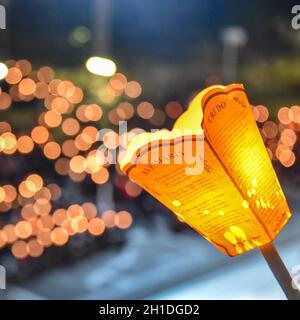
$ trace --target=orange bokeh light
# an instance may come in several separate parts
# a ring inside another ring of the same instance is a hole
[[[61,148],[59,144],[56,142],[50,141],[52,142],[48,142],[44,147],[43,151],[45,155],[48,159],[56,159],[60,156],[61,152]]]
[[[105,224],[103,220],[101,218],[97,217],[96,218],[92,218],[89,222],[88,230],[90,233],[91,234],[95,236],[102,235],[105,230]]]
[[[31,79],[27,78],[22,80],[21,81],[18,86],[19,90],[19,92],[23,95],[31,95],[35,92],[36,88],[36,83]]]
[[[42,144],[46,142],[48,140],[49,136],[49,132],[46,127],[40,126],[34,127],[31,133],[31,136],[34,142],[38,144]]]
[[[19,152],[23,154],[27,154],[31,152],[32,151],[34,147],[34,143],[30,136],[28,136],[24,135],[24,136],[19,137],[17,141],[17,148]]]

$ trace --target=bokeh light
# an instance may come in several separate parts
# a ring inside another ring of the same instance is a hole
[[[94,74],[101,76],[109,77],[115,74],[116,70],[116,66],[114,62],[111,60],[106,58],[98,57],[94,56],[89,58],[86,63],[86,67],[88,71]]]

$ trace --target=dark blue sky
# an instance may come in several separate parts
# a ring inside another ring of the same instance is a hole
[[[219,36],[222,26],[236,24],[244,26],[250,35],[248,47],[251,56],[258,50],[270,54],[281,49],[286,50],[284,41],[276,39],[276,20],[281,19],[286,25],[290,24],[292,1],[278,0],[280,1],[260,0],[244,1],[234,0],[110,0],[111,4],[110,32],[111,42],[110,52],[112,56],[127,63],[132,63],[138,58],[144,57],[146,60],[175,62],[187,59],[193,51],[200,47],[213,46],[218,51]],[[26,57],[43,62],[74,65],[82,62],[90,52],[90,47],[78,48],[71,47],[68,41],[68,35],[73,28],[79,25],[85,25],[93,29],[92,17],[94,13],[93,0],[10,0],[11,5],[7,7],[7,20],[8,30],[0,32],[0,43],[2,50],[2,55],[10,55],[20,57]]]

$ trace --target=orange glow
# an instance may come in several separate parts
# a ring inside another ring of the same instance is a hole
[[[28,221],[32,221],[36,220],[37,216],[37,215],[34,210],[32,205],[30,204],[28,204],[24,206],[23,207],[21,210],[21,215],[24,220]]]
[[[114,109],[110,111],[108,115],[108,118],[110,122],[111,123],[115,125],[118,125],[119,121],[123,118],[118,115],[119,113],[116,111],[119,109]],[[122,113],[123,113],[122,109],[121,112]]]
[[[31,239],[28,243],[27,245],[27,249],[30,256],[33,257],[38,257],[42,255],[44,250],[42,245],[36,240],[35,239]]]
[[[51,80],[48,86],[49,92],[54,96],[57,96],[58,94],[58,87],[59,85],[62,81],[59,79],[54,79],[52,80]],[[54,97],[52,98],[56,99]]]
[[[88,144],[92,144],[96,142],[98,137],[98,129],[96,127],[90,126],[86,126],[82,131],[81,136],[83,141]]]
[[[43,181],[42,177],[36,174],[31,174],[33,175],[30,175],[26,178],[25,183],[27,189],[32,192],[35,193],[41,189],[43,185]]]
[[[106,227],[109,228],[113,228],[115,225],[115,218],[116,212],[112,210],[109,210],[105,211],[102,215],[102,220],[103,220]]]
[[[17,239],[16,231],[15,230],[15,226],[11,224],[8,224],[3,227],[2,231],[7,243],[10,243],[8,244],[15,242]]]
[[[73,87],[74,87],[74,85],[71,81],[65,80],[66,81],[61,81],[58,86],[57,89],[58,94],[63,97],[66,97],[66,94],[69,89]]]
[[[65,232],[70,236],[72,236],[76,234],[76,230],[73,229],[72,219],[68,219],[64,221],[62,227]]]
[[[89,222],[88,230],[92,235],[97,236],[102,235],[105,230],[105,224],[101,218],[92,218]]]
[[[87,163],[85,158],[83,156],[77,155],[79,156],[74,156],[70,161],[70,168],[73,172],[77,173],[81,173],[84,172],[87,167]]]
[[[117,115],[119,116],[121,120],[127,120],[133,117],[135,111],[133,105],[128,102],[123,102],[119,104],[116,110]]]
[[[141,86],[138,82],[134,81],[129,81],[126,86],[125,88],[125,92],[128,97],[132,98],[136,98],[140,95],[142,91],[142,87]]]
[[[297,139],[296,133],[291,129],[284,129],[281,134],[281,138],[280,139],[282,143],[288,146],[293,146],[295,143]]]
[[[281,158],[280,160],[283,165],[283,166],[287,167],[291,167],[295,162],[296,158],[294,152],[290,152],[288,157],[284,157],[286,158],[284,159]]]
[[[42,144],[46,142],[49,138],[49,133],[47,129],[45,127],[41,126],[38,126],[34,128],[31,133],[31,136],[34,142],[38,144]]]
[[[122,93],[123,89],[125,88],[126,84],[124,86],[124,84],[120,79],[113,77],[112,77],[109,82],[109,86],[118,93]]]
[[[15,66],[19,68],[23,76],[24,77],[28,75],[29,75],[32,70],[32,66],[30,62],[28,60],[24,59],[17,61],[15,65]]]
[[[265,106],[259,105],[254,108],[255,110],[258,114],[258,116],[256,120],[261,123],[262,123],[268,120],[269,115],[269,111],[268,110]]]
[[[52,103],[54,100],[55,98],[56,100],[56,96],[49,94],[49,96],[48,94],[44,100],[44,105],[46,109],[51,110],[52,110]]]
[[[83,91],[78,87],[72,87],[68,89],[65,95],[69,102],[76,104],[81,102],[83,98]]]
[[[5,212],[9,211],[12,207],[13,204],[8,202],[4,202],[0,203],[0,212]]]
[[[8,68],[15,66],[15,65],[17,61],[13,59],[8,59],[10,60],[6,60],[5,63]]]
[[[84,96],[82,89],[76,86],[70,81],[55,79],[54,69],[46,66],[34,71],[29,61],[23,60],[8,60],[3,65],[2,72],[3,78],[10,85],[0,88],[0,110],[4,110],[10,107],[12,102],[31,101],[36,98],[43,100],[40,104],[47,109],[40,112],[37,116],[38,125],[32,128],[30,135],[18,131],[18,137],[13,133],[11,125],[7,122],[0,121],[0,151],[10,156],[17,151],[21,154],[30,154],[37,143],[36,151],[42,150],[46,158],[54,160],[54,168],[60,175],[67,175],[76,182],[83,181],[88,173],[93,181],[100,184],[105,183],[109,178],[109,170],[103,166],[104,154],[95,148],[90,150],[93,144],[97,142],[98,138],[99,122],[103,116],[102,106],[95,104],[77,106],[82,100]],[[12,243],[11,249],[14,256],[21,259],[28,256],[37,257],[43,254],[44,248],[53,244],[62,245],[68,241],[69,236],[88,231],[93,235],[101,235],[105,228],[104,220],[98,217],[95,204],[88,202],[78,205],[71,205],[67,210],[57,209],[51,215],[52,203],[61,197],[62,190],[55,182],[44,186],[44,181],[38,174],[32,173],[22,180],[15,187],[9,184],[0,186],[0,212],[5,212],[11,210],[19,210],[22,220],[16,220],[16,225],[10,224],[4,226],[0,231],[0,248]],[[141,92],[141,85],[135,81],[128,82],[125,75],[119,73],[108,79],[108,83],[104,86],[96,81],[93,85],[94,94],[98,95],[105,102],[110,103],[124,92],[130,99],[139,96]],[[125,102],[112,109],[116,125],[119,120],[132,118],[135,111],[132,104]],[[110,149],[115,149],[119,144],[119,136],[112,131],[104,137],[105,143]],[[75,111],[77,119],[72,116],[63,119],[63,115],[68,114]],[[94,121],[94,125],[89,125],[81,128],[81,124],[78,120],[86,123]],[[65,140],[60,134],[75,138]],[[60,157],[62,152],[69,159]],[[52,133],[52,128],[60,128]],[[27,238],[27,242],[19,241]]]
[[[124,88],[125,88],[125,87],[127,83],[127,79],[125,75],[121,73],[116,73],[111,79],[111,81],[114,81],[115,80],[121,83],[122,83],[122,88]],[[120,88],[115,88],[119,90],[122,89]]]
[[[22,136],[18,138],[17,143],[17,148],[19,152],[23,154],[27,154],[31,152],[32,151],[34,147],[34,143],[30,136]]]
[[[39,234],[40,229],[38,225],[38,223],[37,219],[36,219],[29,221],[29,222],[32,228],[32,236],[37,236],[38,232]]]
[[[69,139],[65,141],[64,142],[62,145],[62,151],[64,155],[68,157],[72,157],[78,154],[79,152],[79,151],[76,146],[74,140],[70,139]]]
[[[15,200],[17,196],[17,192],[14,186],[10,185],[5,185],[2,187],[0,187],[0,202],[3,201],[7,202],[11,202]],[[2,201],[1,193],[1,189],[3,190],[5,195],[3,200]]]
[[[76,116],[79,121],[83,122],[87,122],[90,121],[86,118],[85,114],[85,110],[87,106],[88,105],[80,105],[76,110]]]
[[[93,150],[89,152],[86,159],[87,163],[87,165],[86,172],[90,174],[98,172],[101,168],[105,161],[103,153],[98,150]]]
[[[117,133],[113,131],[108,131],[110,132],[105,133],[103,137],[103,142],[106,147],[110,149],[114,149],[118,147],[119,143],[119,137]]]
[[[262,130],[262,132],[266,138],[271,139],[276,137],[278,132],[278,128],[276,124],[275,123],[271,121],[268,121],[264,123]]]
[[[91,143],[87,142],[88,141],[92,141],[90,136],[87,134],[79,134],[75,139],[75,145],[77,149],[82,151],[86,151],[91,148]]]
[[[7,202],[4,202],[0,203],[0,212],[5,212],[9,211],[12,207],[12,203]]]
[[[43,151],[45,155],[48,159],[56,159],[60,156],[61,152],[61,148],[59,144],[55,142],[48,142],[44,147]]]
[[[49,201],[50,201],[51,197],[51,193],[49,189],[47,187],[43,187],[38,191],[37,191],[34,197],[36,201],[37,200],[43,199]]]
[[[48,185],[47,186],[48,190],[49,190],[51,195],[51,199],[52,201],[56,201],[60,198],[62,194],[62,190],[61,189],[57,184],[53,183],[52,183]]]
[[[71,219],[72,219],[79,216],[84,216],[84,211],[82,207],[79,205],[76,204],[69,206],[66,212],[67,213],[67,217]]]
[[[99,170],[100,171],[91,174],[91,179],[97,184],[103,184],[107,182],[109,178],[109,173],[107,169],[103,167]]]
[[[52,110],[48,111],[44,114],[44,120],[47,126],[51,127],[52,128],[58,127],[61,124],[62,118],[61,114],[58,111]]]
[[[37,77],[39,81],[43,81],[44,82],[49,83],[53,80],[54,76],[54,72],[53,69],[47,66],[40,68],[37,73]]]
[[[0,202],[3,202],[4,201],[6,197],[6,193],[3,187],[0,186]]]
[[[37,223],[39,230],[45,230],[49,231],[53,229],[54,225],[53,221],[51,216],[47,215],[43,215],[45,216],[41,216],[37,221]]]
[[[69,172],[69,176],[73,181],[77,182],[81,182],[85,179],[86,175],[86,173],[84,172],[80,173],[76,173],[72,171]]]
[[[10,107],[12,102],[11,96],[8,94],[4,92],[3,91],[0,95],[0,110],[4,110]]]
[[[61,208],[62,209],[58,209],[54,211],[52,218],[54,223],[58,226],[62,226],[65,221],[68,217],[67,216],[66,210]]]
[[[91,219],[96,217],[97,213],[97,209],[96,207],[93,203],[87,202],[82,205],[82,208],[84,212],[85,217],[90,220]]]
[[[150,119],[154,114],[154,108],[152,104],[148,102],[141,102],[137,107],[137,112],[140,117],[144,119]]]
[[[51,205],[49,201],[47,199],[41,198],[39,199],[37,199],[33,206],[33,208],[36,214],[41,215],[39,216],[44,216],[50,213],[51,209]]]
[[[177,102],[175,101],[172,101],[168,102],[165,108],[165,110],[169,118],[174,119],[176,119],[182,114],[183,110],[182,106]]]
[[[300,122],[300,107],[298,106],[292,106],[289,111],[289,114],[288,115],[290,120],[294,122],[295,123],[299,124]]]
[[[36,85],[36,89],[34,93],[35,97],[39,99],[45,99],[48,95],[49,94],[48,89],[48,85],[44,82],[37,82]]]
[[[165,122],[166,118],[165,114],[162,110],[158,109],[155,109],[155,110],[154,114],[150,120],[151,123],[156,126],[160,126]]]
[[[55,170],[58,174],[63,175],[68,175],[69,171],[69,160],[65,158],[59,158],[55,163]]]
[[[129,180],[129,181],[126,182],[125,186],[125,190],[128,195],[132,197],[138,197],[142,192],[142,188],[140,186]]]
[[[101,107],[95,104],[89,104],[91,105],[87,105],[83,110],[85,119],[86,119],[89,121],[99,121],[101,118],[103,114]]]
[[[6,246],[7,242],[6,237],[3,231],[1,229],[0,231],[0,249],[1,249]]]
[[[290,149],[286,148],[287,149],[282,149],[278,154],[278,156],[279,160],[283,163],[289,161],[289,160],[291,157],[293,152]]]
[[[26,221],[21,221],[16,224],[16,226],[15,231],[17,236],[22,239],[25,239],[31,236],[32,232],[32,227],[30,223]]]
[[[132,223],[132,218],[131,214],[127,211],[121,211],[117,213],[114,218],[115,220],[115,225],[121,229],[126,229],[130,227]]]
[[[51,235],[51,239],[54,244],[58,246],[62,246],[68,242],[69,236],[67,232],[66,232],[64,228],[60,227],[56,227],[56,228],[52,230]]]
[[[31,95],[35,92],[36,88],[36,84],[32,79],[26,78],[21,81],[18,86],[19,90],[20,93],[24,95]]]
[[[6,77],[5,78],[6,82],[10,84],[16,84],[21,81],[22,77],[22,74],[19,68],[13,67],[8,69],[8,73]]]
[[[51,231],[47,230],[41,230],[37,235],[37,239],[38,243],[45,247],[49,247],[52,244]]]
[[[13,85],[9,90],[9,94],[11,98],[12,101],[21,101],[25,96],[20,94],[19,89],[18,91],[18,87],[17,85]]]
[[[12,130],[10,124],[7,122],[1,121],[0,124],[0,134],[7,132],[11,132]]]
[[[291,120],[289,116],[289,112],[290,112],[289,108],[285,107],[281,108],[278,112],[278,117],[279,121],[283,124],[287,124],[286,125],[291,123]]]
[[[11,248],[12,252],[12,253],[15,257],[19,259],[23,259],[27,257],[28,255],[28,250],[27,245],[25,241],[19,240],[14,243]]]
[[[71,136],[75,135],[79,132],[80,128],[80,124],[79,123],[76,119],[72,118],[69,118],[65,120],[64,121],[62,124],[62,129],[65,134],[69,136]]]
[[[7,154],[11,154],[15,152],[17,147],[17,142],[16,137],[13,133],[9,132],[4,132],[0,137],[0,151],[2,151]]]
[[[80,216],[76,216],[78,217],[73,218],[71,224],[72,222],[72,227],[76,233],[81,233],[86,232],[89,226],[89,223],[86,217]]]
[[[26,181],[22,181],[19,185],[18,189],[21,196],[25,198],[29,198],[33,197],[33,196],[35,192],[34,191],[30,191],[27,186],[28,185],[32,185],[28,183],[26,185]]]
[[[60,97],[55,97],[51,102],[51,109],[58,112],[58,113],[63,114],[68,113],[70,109],[70,105],[68,101],[64,98]]]

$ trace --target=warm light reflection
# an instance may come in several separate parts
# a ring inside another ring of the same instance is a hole
[[[0,66],[0,80],[4,79],[7,75],[8,74],[8,70],[7,66],[3,63],[1,61]]]
[[[94,74],[102,76],[109,77],[115,74],[116,70],[116,66],[114,62],[111,60],[106,58],[98,57],[95,56],[88,59],[86,63],[86,67],[88,71]]]

